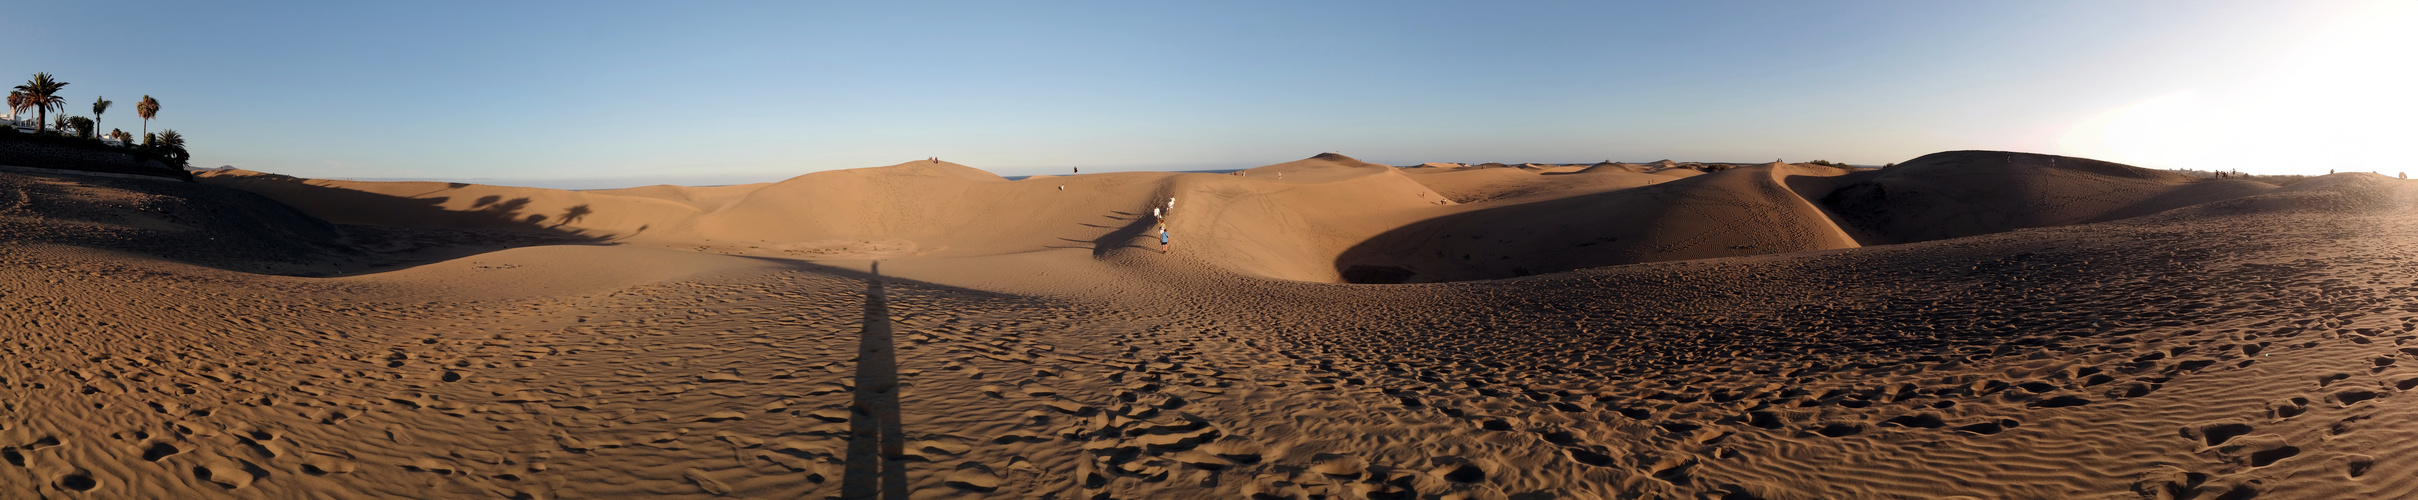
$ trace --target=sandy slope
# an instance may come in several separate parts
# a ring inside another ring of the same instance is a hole
[[[912,163],[745,186],[571,192],[449,184],[347,183],[219,173],[205,185],[0,173],[0,445],[0,498],[827,497],[881,491],[884,476],[919,498],[1943,498],[2388,498],[2418,494],[2406,445],[2418,314],[2412,246],[2418,187],[2379,175],[2340,174],[2284,187],[2177,180],[2073,159],[1946,152],[1877,173],[1773,163],[1634,187],[1452,204],[1418,172],[1324,156],[1241,175],[1118,173],[1007,181],[956,165]],[[1426,276],[1504,277],[1496,262],[1534,266],[1530,278],[1403,285],[1340,285],[1339,257],[1390,236],[1401,260],[1444,248],[1498,252],[1495,264],[1417,263]],[[1139,246],[1148,206],[1175,196],[1176,253]],[[1908,208],[1987,212],[1958,219]],[[2181,209],[2084,225],[2170,204]],[[1864,247],[1874,235],[1914,243]]]
[[[1360,244],[1339,256],[1337,265],[1361,282],[1448,281],[1507,277],[1617,264],[1843,248],[1857,246],[1821,210],[1788,188],[1785,178],[1800,176],[1838,176],[1845,172],[1832,168],[1775,163],[1724,171],[1661,184],[1460,212],[1398,228]],[[1401,279],[1379,279],[1388,274]]]
[[[393,226],[519,230],[552,236],[807,258],[965,257],[1073,248],[1090,248],[1095,258],[1146,247],[1156,229],[1148,210],[1172,197],[1184,203],[1167,222],[1176,240],[1215,266],[1234,272],[1297,281],[1424,282],[1501,278],[1608,265],[1801,251],[1920,241],[2126,218],[2264,192],[2274,187],[2248,181],[2196,181],[2179,175],[2084,159],[2002,152],[1961,151],[1928,155],[1890,169],[1851,172],[1821,166],[1774,163],[1701,173],[1716,166],[1667,161],[1644,164],[1389,167],[1332,154],[1247,170],[1238,175],[1121,173],[1008,180],[962,165],[919,161],[878,168],[815,173],[776,183],[706,188],[656,187],[584,192],[455,184],[305,180],[238,171],[204,174],[204,182],[255,191],[336,222]]]
[[[1564,168],[1548,171],[1508,168],[1409,168],[1404,170],[1421,183],[1457,202],[1467,203],[1524,198],[1566,196],[1643,186],[1701,174],[1699,170],[1688,168],[1661,168],[1606,163],[1579,168]]]
[[[1882,244],[1970,236],[2018,229],[2123,219],[2190,205],[2257,194],[2275,187],[2251,181],[2199,181],[2175,174],[2080,158],[1985,151],[1960,151],[1928,154],[1897,166],[1844,179],[1820,193],[1808,193],[1848,221],[1848,226],[1871,243]]]
[[[551,236],[675,246],[762,255],[821,258],[993,255],[1063,248],[1086,248],[1098,256],[1135,248],[1154,223],[1148,209],[1175,197],[1179,204],[1167,221],[1186,247],[1229,256],[1224,265],[1238,272],[1285,279],[1335,282],[1334,254],[1378,231],[1417,219],[1424,208],[1452,205],[1445,198],[1392,168],[1333,155],[1262,168],[1290,172],[1282,181],[1271,171],[1255,176],[1135,172],[1009,181],[976,169],[948,163],[911,162],[887,167],[814,173],[776,183],[708,188],[659,187],[604,191],[572,191],[474,185],[309,180],[241,171],[204,173],[203,182],[257,192],[336,222],[371,225],[519,230]]]

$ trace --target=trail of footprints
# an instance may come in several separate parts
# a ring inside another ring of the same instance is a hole
[[[1841,362],[1838,356],[1807,356],[1792,362],[1765,354],[1742,360],[1701,359],[1715,369],[1666,369],[1663,357],[1617,352],[1631,359],[1537,363],[1525,345],[1552,344],[1556,327],[1477,328],[1523,335],[1504,349],[1493,358],[1456,356],[1375,356],[1332,347],[1351,342],[1351,328],[1297,328],[1325,335],[1266,338],[1279,354],[1315,364],[1304,387],[1369,386],[1407,408],[1426,408],[1488,431],[1527,433],[1564,450],[1570,461],[1589,466],[1621,468],[1677,486],[1688,486],[1691,466],[1731,453],[1721,443],[1741,433],[1777,433],[1796,438],[1846,439],[1880,430],[1947,432],[1980,437],[2021,429],[2031,412],[2148,397],[2173,380],[2206,372],[2244,370],[2282,354],[2299,366],[2323,362],[2326,355],[2367,346],[2360,371],[2380,375],[2402,364],[2401,356],[2418,357],[2418,348],[2405,348],[2418,324],[2418,306],[2390,300],[2418,289],[2407,272],[2374,272],[2364,287],[2338,276],[2367,272],[2358,266],[2407,264],[2402,257],[2240,264],[2220,283],[2208,277],[2173,278],[2148,265],[2149,279],[2081,284],[2113,289],[2072,295],[2135,303],[2117,308],[2080,304],[2066,311],[2003,312],[1986,300],[1917,313],[1944,318],[2011,317],[2016,321],[1968,321],[1974,327],[2019,335],[1939,335],[1873,351],[1870,362]],[[2267,467],[2303,452],[2280,437],[2233,440],[2251,431],[2246,424],[2213,424],[2182,429],[2181,437],[2207,442],[2206,452],[2246,470]],[[2319,376],[2317,398],[2331,407],[2353,407],[2418,387],[2418,376],[2406,375],[2333,388],[2356,372]],[[2202,494],[2245,499],[2261,491],[2252,482],[2210,483],[2211,474],[2192,472],[2171,480],[2146,478],[2135,488],[2178,496]],[[1566,420],[1648,431],[1594,444],[1559,423]],[[2311,397],[2292,397],[2270,404],[2270,418],[2283,421],[2310,411]],[[2339,459],[2347,477],[2358,477],[2375,466],[2375,458],[2355,454]],[[1892,308],[1832,308],[1822,322],[1854,321],[1840,312],[1870,311],[1898,317]],[[1683,453],[1621,450],[1637,442],[1675,444]],[[1736,485],[1698,485],[1741,498],[1754,496]],[[2040,315],[2061,315],[2062,326],[2019,323]],[[1606,373],[1628,375],[1610,385],[1583,382]],[[1394,337],[1389,345],[1467,345],[1459,342],[1406,342]],[[2334,435],[2356,426],[2357,416],[2331,426]],[[1571,353],[1606,353],[1599,348],[1542,354],[1548,359]],[[1663,324],[1719,325],[1680,317]],[[1471,328],[1434,328],[1465,333]],[[1922,377],[1928,371],[1954,375]]]

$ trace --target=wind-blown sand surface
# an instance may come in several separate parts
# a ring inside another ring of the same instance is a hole
[[[455,184],[309,180],[240,171],[204,174],[202,184],[0,171],[0,498],[647,497],[1204,498],[2385,498],[2418,495],[2418,396],[2418,249],[2418,185],[2370,174],[2337,174],[2289,185],[2200,180],[2083,159],[1999,152],[1947,152],[1876,171],[1778,163],[1718,170],[1680,164],[1397,168],[1329,155],[1232,174],[1109,173],[1010,181],[958,164],[918,162],[744,186],[568,191]],[[1149,208],[1171,197],[1174,252],[1149,245]]]

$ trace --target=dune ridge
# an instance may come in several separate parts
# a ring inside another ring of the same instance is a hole
[[[1096,259],[1155,246],[1150,208],[1173,198],[1182,201],[1167,222],[1186,254],[1228,271],[1303,282],[1425,282],[1504,278],[1609,265],[1834,249],[1935,240],[2032,228],[2110,221],[2265,193],[2275,187],[2250,181],[2208,181],[2096,160],[2010,152],[1954,151],[1923,156],[1888,169],[1870,170],[1775,162],[1734,168],[1670,161],[1519,168],[1433,164],[1399,169],[1332,153],[1222,175],[1133,172],[1009,180],[959,164],[921,161],[874,168],[812,173],[776,183],[705,188],[663,186],[603,191],[568,191],[455,184],[307,180],[241,171],[203,173],[203,182],[259,192],[330,220],[353,224],[544,231],[577,237],[727,252],[819,258],[963,257],[1088,248]]]

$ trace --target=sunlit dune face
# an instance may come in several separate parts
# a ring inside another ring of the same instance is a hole
[[[2271,66],[2241,73],[2239,82],[2212,82],[2211,89],[2183,90],[2112,109],[2068,128],[2059,138],[2060,152],[2158,168],[2182,168],[2291,174],[2406,169],[2394,163],[2406,158],[2409,144],[2418,144],[2418,63],[2418,5],[2376,5],[2345,15],[2343,22],[2307,35],[2305,44],[2287,52]]]

